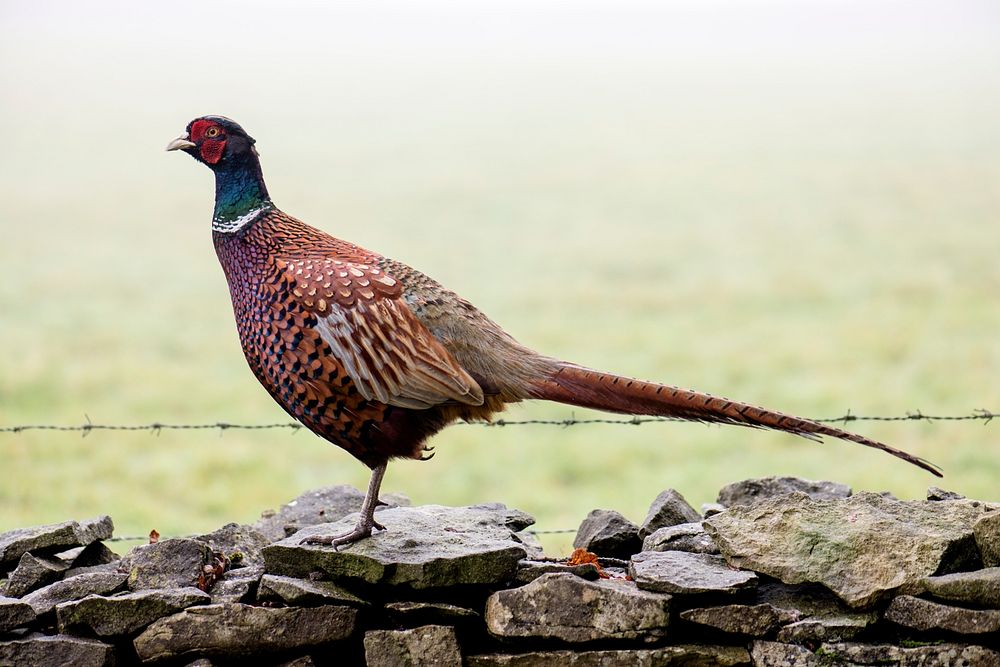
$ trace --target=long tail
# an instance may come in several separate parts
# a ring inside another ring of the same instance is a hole
[[[691,421],[731,424],[782,431],[820,442],[822,436],[830,436],[881,450],[941,477],[941,471],[932,463],[877,441],[813,421],[694,391],[608,374],[563,362],[554,373],[532,385],[530,394],[534,398],[618,413],[668,417]]]

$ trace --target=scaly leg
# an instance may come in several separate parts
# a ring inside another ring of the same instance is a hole
[[[335,547],[350,544],[371,536],[372,529],[385,530],[384,526],[374,520],[374,513],[377,506],[381,504],[378,498],[381,484],[388,464],[383,463],[373,469],[366,495],[362,504],[358,521],[354,529],[346,533],[335,536],[311,536],[302,540],[301,544],[314,544],[329,545]]]

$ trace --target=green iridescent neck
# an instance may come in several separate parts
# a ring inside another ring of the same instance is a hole
[[[244,159],[229,164],[221,163],[214,169],[216,178],[216,193],[213,223],[223,223],[235,221],[259,210],[273,208],[263,177],[259,161],[256,155],[248,154]]]

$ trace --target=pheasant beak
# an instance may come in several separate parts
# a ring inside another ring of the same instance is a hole
[[[188,133],[186,131],[167,145],[165,150],[168,151],[181,150],[195,147],[197,145],[190,141]]]

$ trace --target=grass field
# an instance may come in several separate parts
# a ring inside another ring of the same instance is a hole
[[[194,115],[222,112],[241,121],[258,140],[271,193],[281,208],[315,225],[418,267],[470,299],[527,345],[582,364],[696,388],[808,416],[923,412],[955,415],[1000,406],[1000,261],[1000,85],[994,75],[1000,56],[993,15],[955,27],[896,27],[895,41],[847,30],[781,42],[745,36],[722,49],[641,32],[637,41],[622,36],[625,17],[607,25],[611,49],[567,37],[553,47],[532,32],[520,51],[502,26],[476,42],[475,20],[451,53],[437,42],[389,43],[371,26],[344,44],[308,28],[297,42],[278,16],[269,42],[251,28],[259,48],[214,46],[171,34],[160,16],[120,17],[132,30],[73,14],[57,19],[6,9],[12,33],[0,48],[0,122],[9,129],[0,166],[0,263],[0,426],[40,422],[267,422],[287,420],[252,378],[239,352],[226,287],[210,244],[211,174],[184,156],[161,151]],[[465,504],[498,500],[532,513],[542,529],[574,527],[592,507],[614,507],[637,521],[660,489],[676,487],[697,507],[730,480],[776,474],[832,479],[909,498],[922,496],[932,477],[882,454],[837,441],[819,445],[774,433],[681,424],[636,427],[453,427],[436,437],[434,461],[391,465],[384,489],[406,493],[417,503]],[[333,483],[365,484],[366,469],[308,432],[218,432],[0,434],[0,529],[109,512],[122,533],[186,533],[253,518],[307,489]],[[971,496],[1000,501],[1000,425],[907,422],[856,424],[857,430],[930,459],[945,469],[943,486]],[[562,405],[532,404],[510,410],[510,419],[587,416]],[[603,35],[600,15],[577,31]],[[226,55],[219,72],[201,66]],[[547,542],[557,552],[568,538]]]

